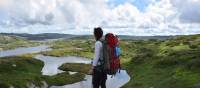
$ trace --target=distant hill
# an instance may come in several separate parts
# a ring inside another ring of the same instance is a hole
[[[160,40],[171,39],[175,37],[176,36],[131,36],[123,35],[119,35],[119,38],[122,39],[135,40],[144,40],[155,39]]]
[[[22,33],[23,34],[15,33],[0,33],[0,35],[4,35],[19,36],[25,38],[29,40],[43,40],[54,39],[65,38],[69,39],[70,38],[75,37],[75,35],[65,34],[51,33],[36,34],[32,34]]]
[[[25,41],[26,39],[18,36],[14,36],[4,35],[0,35],[0,44],[4,43],[8,43],[18,41]]]
[[[15,33],[0,33],[0,35],[4,35],[9,36],[9,35],[13,36],[17,36],[25,38],[29,40],[42,40],[57,39],[61,39],[59,38],[68,39],[92,39],[93,37],[93,35],[75,35],[67,34],[51,33],[36,34],[32,34],[22,33],[23,34]],[[144,40],[155,39],[162,40],[174,38],[174,36],[131,36],[123,35],[119,35],[120,39],[127,40]]]
[[[122,35],[118,35],[120,39],[125,40],[144,40],[155,39],[160,40],[171,39],[175,37],[176,36],[134,36]],[[82,35],[74,37],[71,39],[92,39],[93,37],[93,35]]]

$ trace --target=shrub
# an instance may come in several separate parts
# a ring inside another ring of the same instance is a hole
[[[161,49],[160,52],[160,54],[167,56],[171,55],[175,53],[175,51],[171,49]]]
[[[10,88],[10,86],[8,84],[4,83],[0,83],[0,88]]]
[[[160,59],[155,63],[155,67],[164,67],[176,65],[180,62],[176,59],[177,58],[172,57],[164,57]]]
[[[136,53],[134,57],[133,55],[132,62],[137,63],[143,62],[145,59],[151,58],[155,55],[154,54],[153,50],[147,48],[141,47],[142,48],[138,48],[136,51]]]
[[[91,64],[75,63],[66,63],[62,65],[58,68],[61,70],[67,71],[78,72],[88,74],[88,73],[91,68]],[[80,68],[81,68],[81,69],[80,70]]]
[[[180,45],[180,42],[176,41],[168,41],[164,44],[166,44],[166,46],[172,47]]]
[[[147,41],[155,42],[159,40],[156,39],[150,39]]]
[[[175,65],[179,65],[189,67],[189,68],[193,66],[197,67],[199,66],[200,68],[200,64],[198,64],[198,62],[200,63],[199,56],[200,58],[200,53],[199,55],[200,51],[198,50],[184,50],[180,51],[165,51],[168,52],[164,55],[162,55],[162,59],[161,59],[156,62],[156,66],[160,66],[164,67],[162,66]],[[194,63],[196,64],[193,64]]]
[[[136,55],[132,58],[132,62],[137,63],[141,63],[139,62],[145,61],[143,60],[147,57],[143,54],[138,54]]]
[[[195,49],[199,47],[196,45],[190,45],[188,46],[192,49]]]
[[[190,45],[190,42],[188,41],[183,41],[182,44],[186,45]]]
[[[189,61],[186,66],[188,66],[186,67],[192,70],[193,69],[199,69],[200,65],[200,59],[193,59]]]
[[[70,84],[81,81],[84,79],[85,75],[81,73],[76,73],[72,75],[71,75],[67,72],[63,72],[65,73],[60,73],[56,75],[52,76],[43,76],[42,78],[46,81],[49,86],[55,85],[56,86],[62,86],[68,84]]]

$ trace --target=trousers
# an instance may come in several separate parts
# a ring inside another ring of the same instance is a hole
[[[102,88],[106,88],[106,84],[107,76],[106,72],[97,67],[96,66],[93,70],[92,78],[92,82],[93,88],[97,88],[101,87]]]

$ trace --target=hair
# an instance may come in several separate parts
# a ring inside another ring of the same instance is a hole
[[[96,41],[100,40],[103,35],[103,31],[101,27],[96,27],[98,28],[94,28],[94,34]]]

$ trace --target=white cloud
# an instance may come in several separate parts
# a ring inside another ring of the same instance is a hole
[[[19,1],[13,0],[0,0],[0,32],[16,32],[39,33],[50,32],[78,34],[92,34],[92,28],[96,26],[101,26],[105,28],[105,32],[114,32],[118,34],[141,35],[162,35],[181,34],[196,33],[200,33],[199,29],[200,27],[200,16],[199,18],[200,12],[196,9],[200,9],[200,0],[185,0],[184,2],[181,0],[147,0],[149,4],[144,11],[140,11],[135,5],[130,2],[134,2],[134,0],[128,0],[123,4],[113,7],[106,3],[110,1],[114,3],[115,0],[17,0]]]
[[[199,11],[200,7],[200,0],[183,0],[185,1],[179,0],[171,0],[172,3],[177,9],[180,13],[179,16],[180,14],[180,19],[182,22],[191,23],[200,23],[200,16],[199,18],[200,14],[200,9]]]

